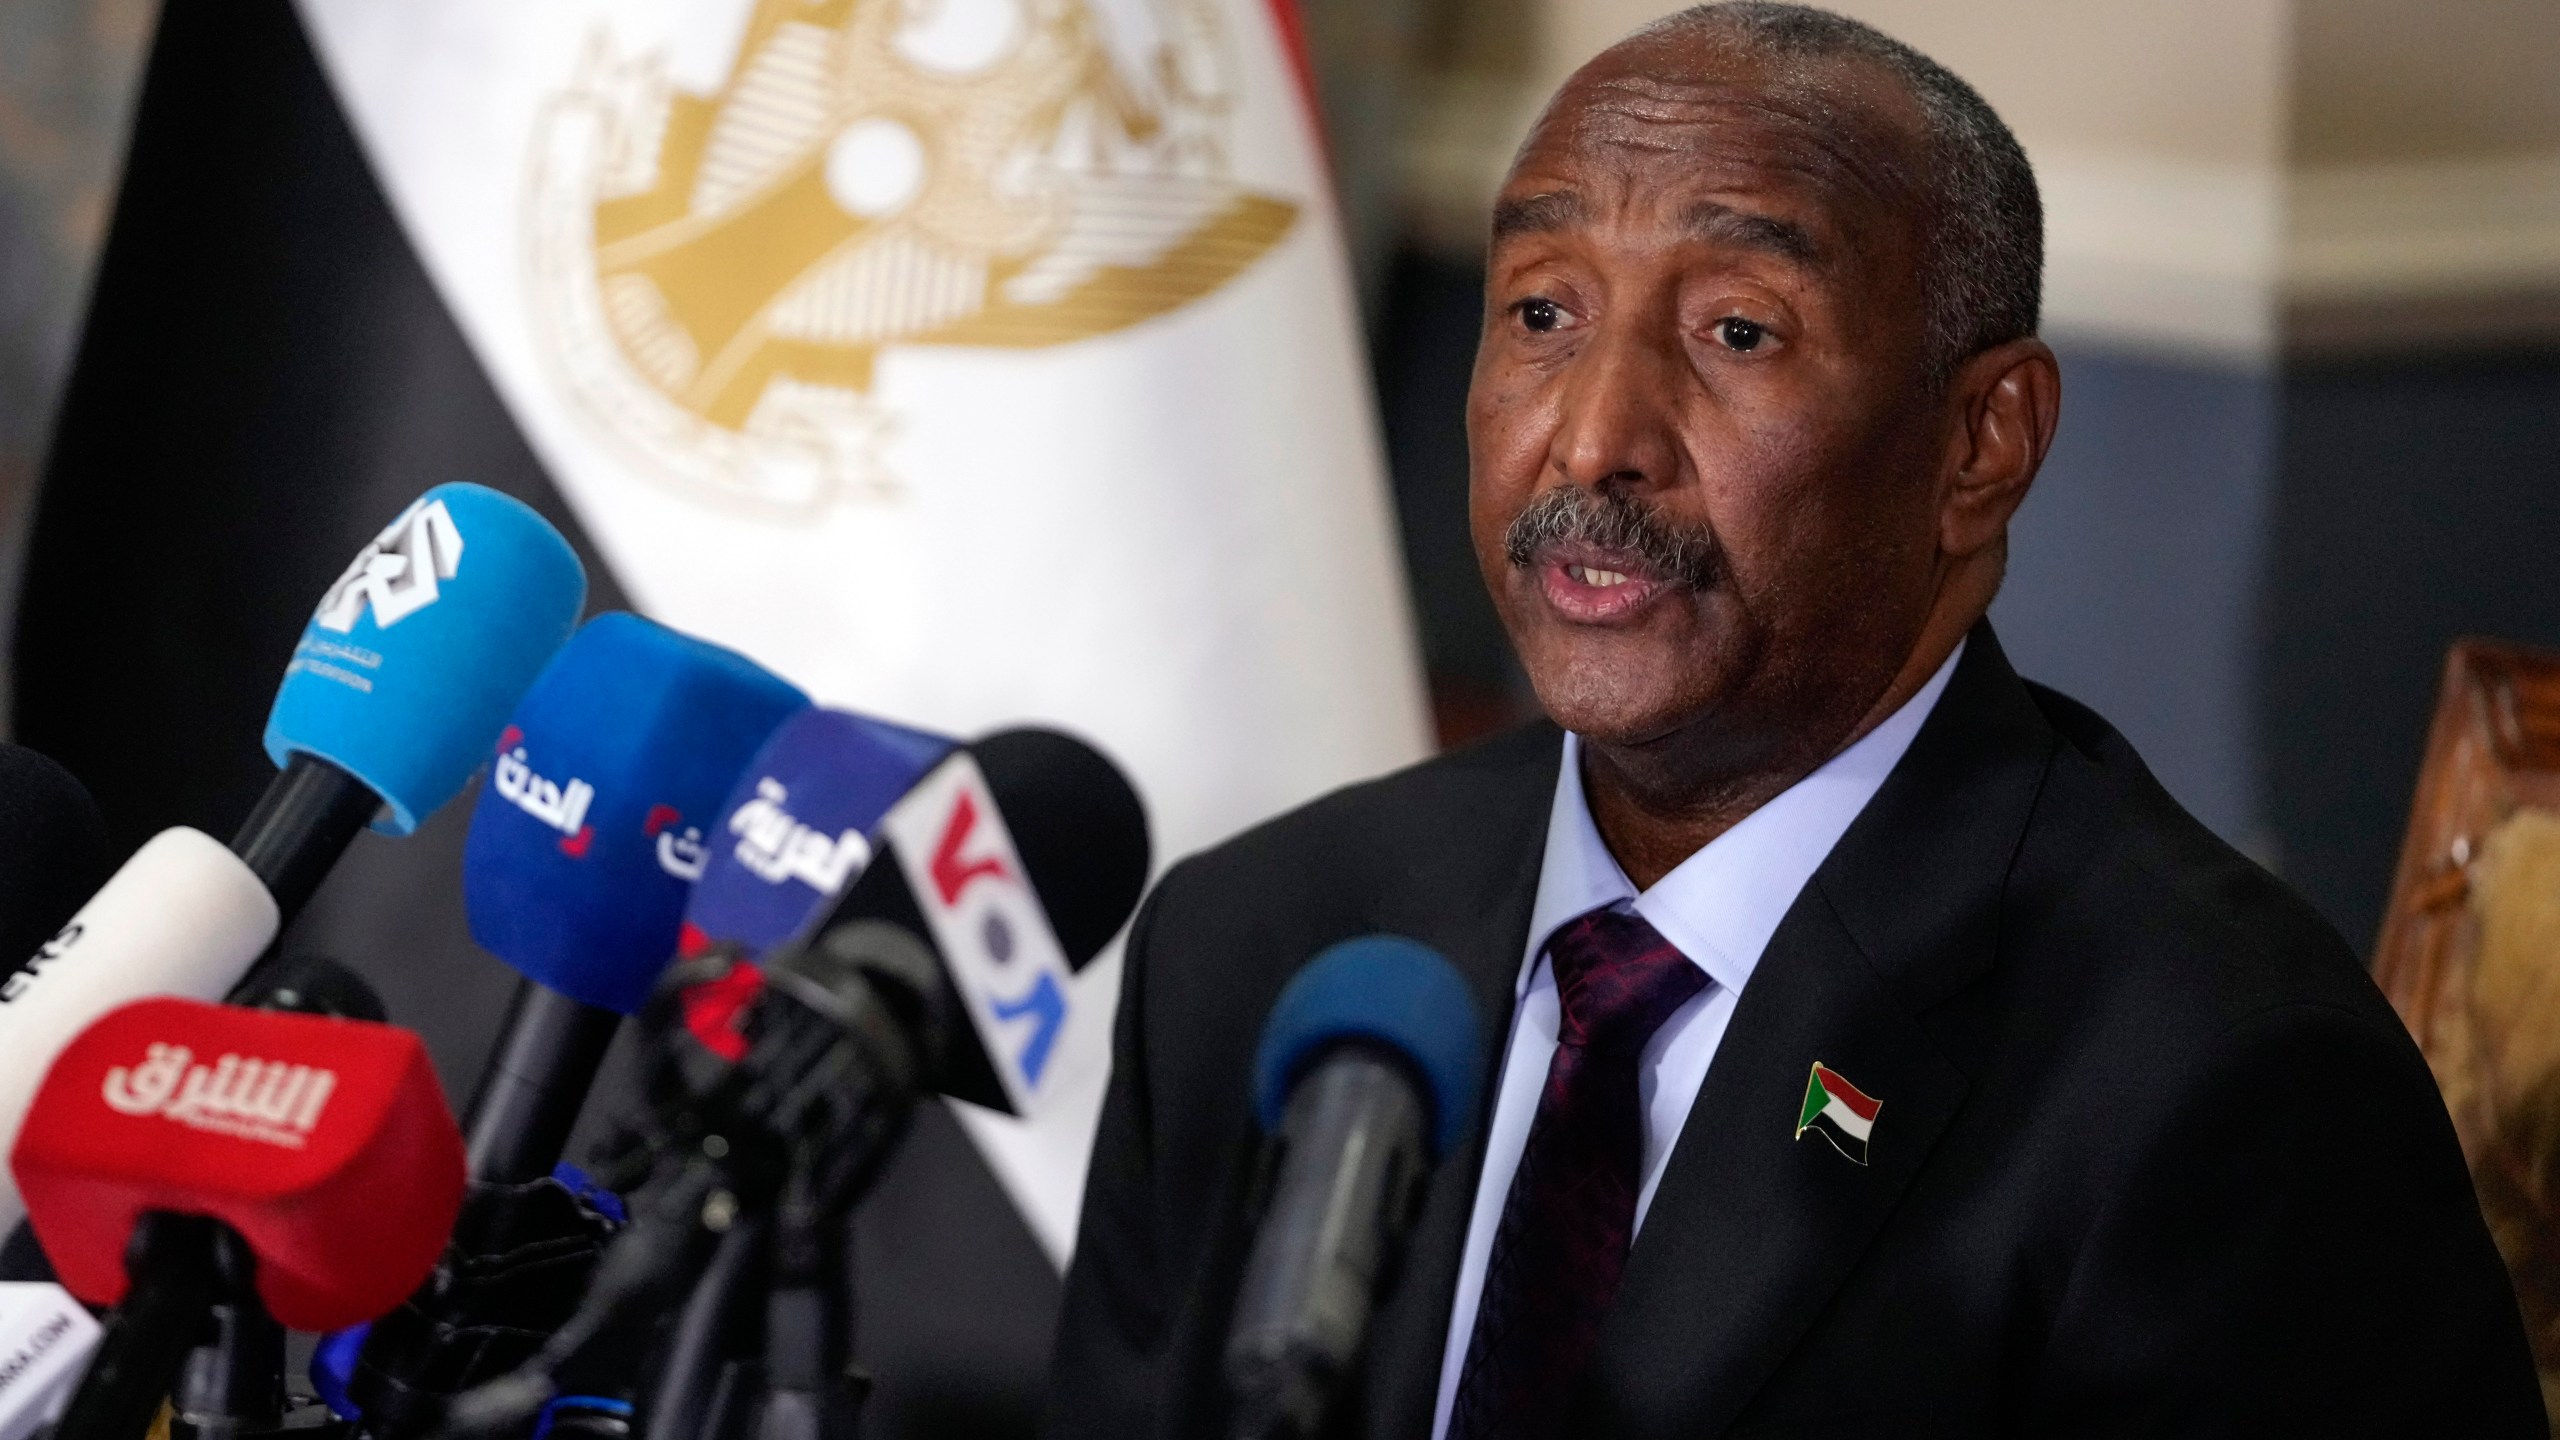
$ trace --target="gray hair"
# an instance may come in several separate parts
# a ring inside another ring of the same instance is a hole
[[[1925,186],[1933,212],[1921,260],[1927,308],[1926,364],[1933,384],[1943,385],[1966,359],[1994,345],[2036,333],[2039,324],[2043,261],[2043,212],[2035,176],[2015,136],[1975,89],[1938,63],[1863,22],[1810,6],[1767,0],[1726,0],[1677,12],[1636,31],[1636,37],[1707,32],[1734,39],[1748,56],[1795,62],[1845,59],[1869,62],[1889,73],[1915,101],[1923,117],[1928,170]]]

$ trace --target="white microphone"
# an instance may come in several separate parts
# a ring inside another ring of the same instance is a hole
[[[34,1282],[0,1282],[0,1440],[28,1440],[57,1419],[99,1341],[102,1326],[60,1285]]]
[[[279,932],[279,906],[255,873],[226,846],[200,831],[177,826],[148,841],[24,967],[0,982],[0,1156],[14,1149],[18,1130],[44,1078],[60,1051],[97,1019],[128,1002],[160,995],[217,1001],[242,980]],[[0,1174],[0,1233],[16,1225],[25,1215],[13,1180]]]

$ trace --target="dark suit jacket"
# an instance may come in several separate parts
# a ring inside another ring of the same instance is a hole
[[[2078,703],[2019,680],[1984,626],[1906,756],[1793,905],[1738,1003],[1632,1253],[1570,1433],[1600,1436],[2545,1436],[2543,1409],[2509,1282],[2487,1235],[2450,1124],[2422,1059],[2348,947],[2305,904],[2182,812],[2120,736]],[[1325,944],[1369,931],[1401,932],[1441,949],[1472,982],[1497,1047],[1508,1023],[1560,754],[1559,732],[1543,725],[1322,799],[1171,870],[1134,923],[1106,1105],[1057,1340],[1047,1433],[1110,1440],[1222,1434],[1218,1360],[1248,1227],[1248,1066],[1267,1007],[1294,970]],[[1443,1163],[1373,1323],[1367,1364],[1338,1413],[1342,1434],[1427,1436],[1481,1138]],[[1794,1128],[1817,1059],[1881,1101],[1866,1168]]]

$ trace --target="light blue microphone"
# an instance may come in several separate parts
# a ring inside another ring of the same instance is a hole
[[[448,483],[425,492],[361,550],[323,597],[296,645],[266,725],[264,747],[281,770],[231,845],[265,884],[288,924],[360,828],[406,835],[458,793],[481,764],[509,711],[573,628],[585,599],[585,573],[571,548],[553,527],[523,503],[478,484]]]

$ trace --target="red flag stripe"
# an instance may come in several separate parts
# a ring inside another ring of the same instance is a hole
[[[1304,113],[1321,149],[1329,151],[1329,140],[1324,127],[1303,17],[1297,0],[1268,0],[1270,10],[1299,89]]]
[[[1874,1121],[1881,1103],[1867,1095],[1827,1066],[1817,1064],[1815,1068],[1826,1091],[1865,1120]]]

